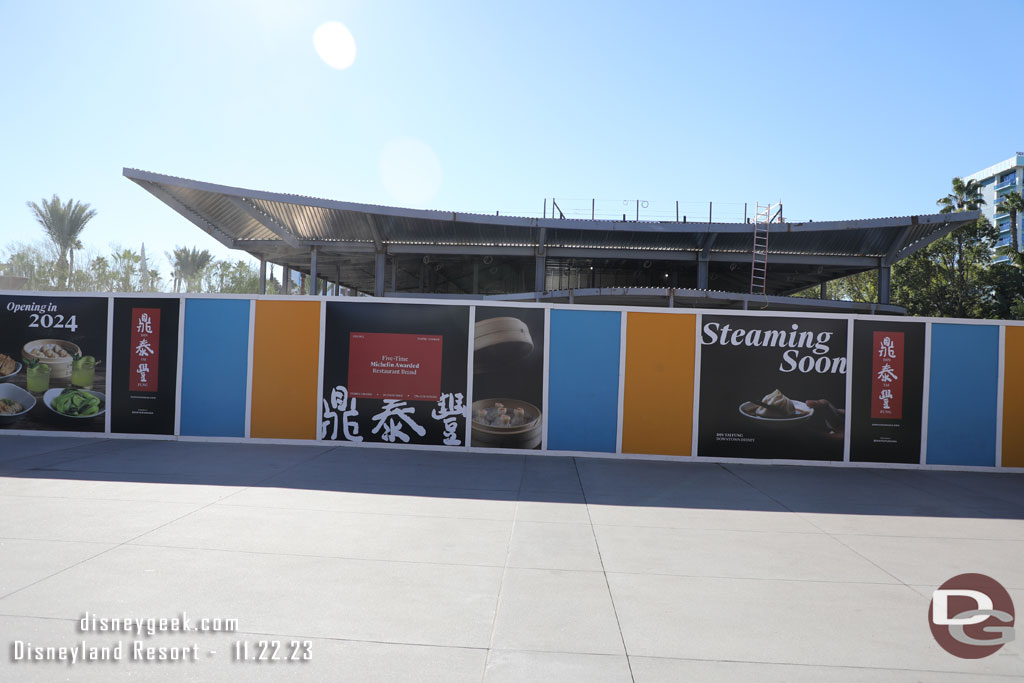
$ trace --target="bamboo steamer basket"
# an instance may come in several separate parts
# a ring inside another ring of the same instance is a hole
[[[476,372],[487,372],[507,368],[511,364],[524,358],[533,352],[535,346],[528,327],[524,321],[514,317],[497,317],[475,323],[474,352],[474,366]]]
[[[57,339],[38,339],[26,343],[22,350],[22,356],[25,361],[33,359],[50,367],[52,379],[70,378],[72,371],[72,356],[82,353],[80,347],[69,341]],[[69,355],[63,358],[52,359],[37,356],[30,351],[47,344],[55,344],[63,348]]]
[[[542,426],[541,411],[535,406],[522,400],[503,398],[493,398],[473,401],[471,417],[479,409],[486,409],[500,401],[511,413],[516,408],[523,408],[527,421],[524,425],[507,428],[482,424],[474,420],[472,424],[471,446],[479,447],[528,449],[536,449],[541,445],[542,435]]]

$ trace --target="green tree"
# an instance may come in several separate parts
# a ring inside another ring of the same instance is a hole
[[[92,277],[92,291],[105,292],[114,291],[115,280],[115,276],[108,259],[103,256],[97,256],[89,262],[89,270]]]
[[[115,248],[111,260],[116,291],[129,292],[140,291],[139,282],[141,255],[129,249],[123,249]]]
[[[20,278],[27,278],[21,288],[29,290],[51,290],[60,288],[60,281],[53,244],[15,244],[7,247],[6,265],[3,269],[4,274]]]
[[[894,302],[905,307],[911,315],[945,317],[984,318],[991,309],[993,295],[987,273],[992,261],[993,249],[999,232],[984,216],[937,240],[927,247],[902,260],[893,270]]]
[[[961,177],[953,177],[952,182],[952,192],[935,203],[942,207],[940,213],[962,212],[979,209],[985,202],[980,193],[981,187],[977,181],[973,180],[964,181]]]
[[[997,210],[1006,211],[1010,217],[1010,225],[1011,243],[1008,248],[1004,247],[1001,251],[1007,254],[1012,262],[1021,267],[1024,267],[1024,257],[1021,253],[1020,245],[1018,235],[1018,216],[1024,212],[1024,197],[1018,192],[1007,193],[1002,202],[996,204]]]
[[[50,200],[42,199],[42,205],[31,202],[26,203],[31,210],[58,252],[58,271],[59,287],[66,288],[74,267],[74,249],[83,247],[78,238],[90,220],[96,215],[96,211],[86,204],[70,199],[64,204],[55,193]]]
[[[992,294],[985,317],[1000,319],[1024,319],[1024,270],[1009,263],[992,264],[985,275],[985,281]]]

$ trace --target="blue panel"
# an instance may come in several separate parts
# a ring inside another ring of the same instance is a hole
[[[183,356],[180,431],[182,435],[203,436],[244,437],[250,302],[246,300],[202,299],[187,299],[185,309],[185,322]]]
[[[932,328],[929,403],[926,462],[930,464],[994,466],[997,422],[998,358],[998,327],[989,325],[934,324]]]
[[[552,450],[569,450],[599,452],[616,452],[620,350],[621,314],[617,312],[597,311],[552,310],[549,367],[548,448]]]

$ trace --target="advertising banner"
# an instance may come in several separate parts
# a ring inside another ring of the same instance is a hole
[[[700,398],[698,425],[698,454],[702,456],[839,461],[843,460],[847,371],[847,320],[841,319],[788,317],[703,315],[701,333]]]
[[[170,435],[174,433],[176,400],[179,312],[179,298],[115,298],[114,303],[111,385],[111,432],[123,433]]]
[[[545,333],[544,309],[477,306],[475,312],[472,421],[472,445],[481,447],[539,449],[542,441],[543,386]]]
[[[0,429],[16,429],[103,432],[107,400],[105,383],[108,299],[99,297],[34,296],[0,295]]]
[[[918,463],[920,459],[922,420],[925,332],[925,324],[884,320],[855,320],[854,325],[854,340],[852,372],[851,460],[865,462]]]
[[[462,306],[371,303],[327,302],[325,313],[323,379],[320,439],[331,440],[461,446],[466,444],[467,376],[469,333],[469,307]]]

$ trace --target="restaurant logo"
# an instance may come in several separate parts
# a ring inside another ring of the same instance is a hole
[[[873,368],[871,418],[902,419],[904,350],[904,334],[900,332],[875,331],[873,335]]]
[[[1014,640],[1014,609],[1011,597],[1004,587],[989,576],[975,573],[968,573],[953,577],[934,591],[929,608],[929,624],[933,637],[943,649],[957,657],[968,659],[979,659],[993,654],[1005,644]]]
[[[160,317],[160,308],[131,308],[131,356],[129,382],[130,391],[158,392],[158,372]]]

